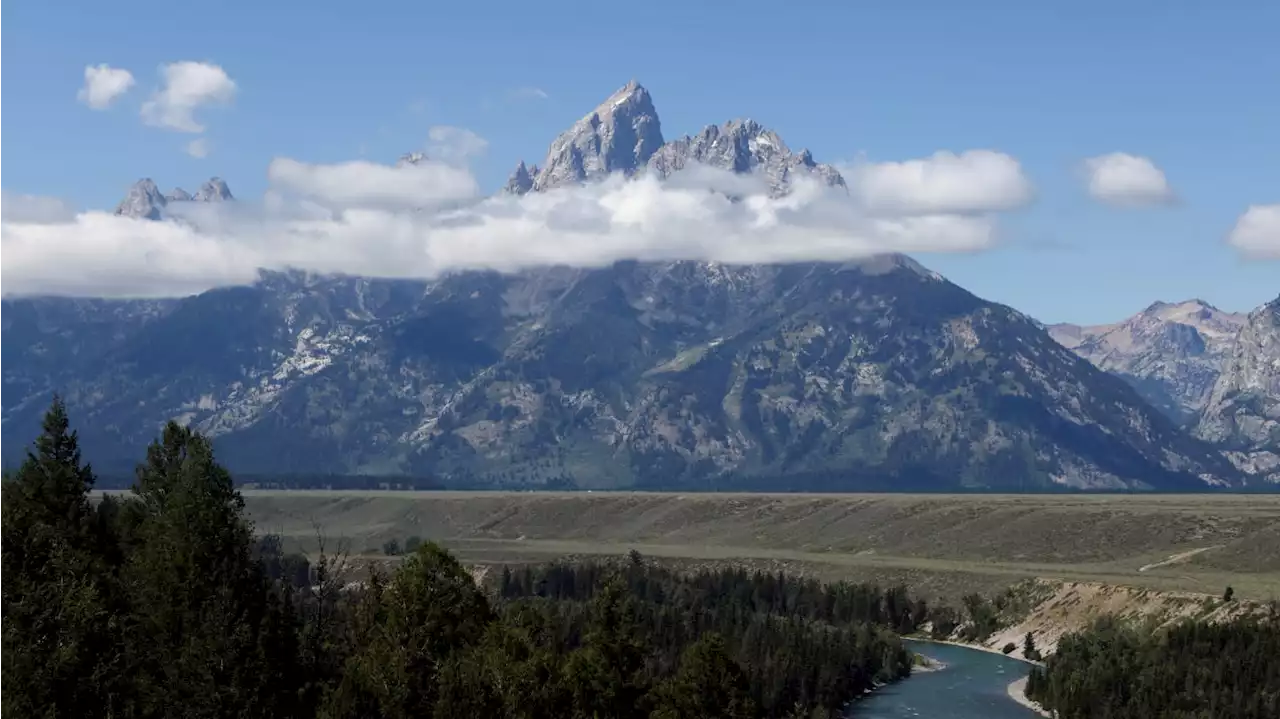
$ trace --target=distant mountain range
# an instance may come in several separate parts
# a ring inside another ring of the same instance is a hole
[[[213,435],[221,457],[234,469],[254,473],[415,474],[452,486],[813,490],[994,488],[1194,489],[1280,482],[1277,470],[1278,301],[1245,318],[1196,302],[1155,306],[1118,326],[1045,328],[1013,309],[982,300],[902,255],[888,255],[856,263],[734,266],[703,262],[621,263],[598,269],[549,268],[512,274],[470,271],[432,281],[380,280],[271,272],[253,286],[218,289],[182,299],[129,301],[41,298],[3,300],[3,449],[6,467],[16,461],[54,391],[66,396],[89,454],[99,467],[128,468],[164,421],[174,417]],[[519,195],[641,170],[665,176],[693,163],[763,176],[778,195],[801,173],[843,187],[841,174],[752,120],[734,120],[667,142],[648,91],[631,82],[553,141],[541,165],[518,164],[504,191]],[[149,179],[135,185],[117,213],[162,220],[173,202],[232,200],[226,184],[214,178],[196,193],[161,193]]]

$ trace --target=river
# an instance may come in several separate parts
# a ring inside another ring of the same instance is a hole
[[[910,678],[879,689],[852,706],[851,717],[857,719],[1037,719],[1037,714],[1013,701],[1008,694],[1008,684],[1027,675],[1030,667],[1027,663],[992,653],[958,646],[923,642],[907,641],[911,650],[946,664],[944,669],[927,672],[914,672]]]

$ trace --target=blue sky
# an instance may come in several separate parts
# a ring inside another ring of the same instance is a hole
[[[981,253],[921,256],[925,263],[981,296],[1007,303],[1045,321],[1103,322],[1126,316],[1154,301],[1200,297],[1229,310],[1248,310],[1280,293],[1280,262],[1239,257],[1224,240],[1249,205],[1280,203],[1280,49],[1280,2],[992,2],[806,3],[786,8],[776,3],[691,3],[687,1],[585,6],[580,3],[225,3],[214,6],[146,6],[140,3],[4,3],[3,10],[4,190],[60,197],[81,208],[110,208],[138,176],[192,189],[210,175],[223,176],[239,196],[258,197],[267,188],[266,166],[277,155],[323,164],[361,158],[385,163],[424,145],[431,125],[468,127],[490,143],[473,167],[483,187],[496,188],[519,159],[539,161],[553,137],[632,77],[651,90],[668,139],[735,117],[750,116],[777,130],[793,148],[810,147],[819,161],[901,161],[945,150],[993,149],[1016,157],[1037,189],[1034,203],[1003,218],[1001,246]],[[137,106],[159,83],[159,66],[184,59],[219,64],[238,86],[233,103],[200,111],[212,151],[201,160],[182,152],[192,136],[145,125]],[[1163,170],[1179,202],[1155,207],[1115,208],[1089,198],[1080,165],[1087,158],[1118,151],[1149,158]],[[87,64],[129,68],[138,82],[127,97],[103,112],[75,100]],[[519,97],[520,88],[539,88],[546,98]]]

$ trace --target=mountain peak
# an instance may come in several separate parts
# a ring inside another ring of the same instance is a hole
[[[212,177],[202,185],[192,198],[194,201],[209,202],[217,202],[233,200],[233,197],[226,182],[218,177]]]
[[[114,211],[115,215],[135,218],[156,220],[160,219],[162,209],[166,206],[167,202],[165,197],[151,178],[142,178],[133,184],[124,198]]]
[[[541,170],[534,179],[534,189],[540,190],[602,178],[614,172],[621,172],[629,175],[642,168],[664,142],[657,113],[647,90],[633,79],[577,122],[551,144]]]
[[[816,176],[832,187],[845,187],[845,180],[833,166],[816,163],[808,150],[793,152],[778,133],[751,118],[737,118],[719,125],[708,125],[696,135],[683,137],[665,144],[649,161],[649,168],[665,178],[692,163],[698,163],[741,174],[760,174],[768,180],[775,194],[783,194],[797,173]]]
[[[188,201],[192,200],[192,195],[180,187],[176,187],[169,193],[164,196],[167,202],[184,201]]]
[[[531,172],[522,159],[510,176],[503,190],[509,194],[522,195],[533,189],[534,183],[533,178],[537,171],[536,167]]]

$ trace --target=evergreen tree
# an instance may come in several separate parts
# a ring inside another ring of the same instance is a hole
[[[87,495],[95,480],[90,467],[82,463],[76,432],[71,432],[64,402],[56,397],[44,418],[42,432],[14,477],[4,480],[2,505],[3,579],[3,712],[8,716],[39,717],[93,717],[110,715],[124,688],[120,669],[119,616],[111,571],[102,554],[104,538],[98,535],[99,524]]]
[[[676,676],[658,690],[659,698],[654,719],[747,719],[757,715],[751,698],[748,679],[741,667],[728,653],[724,641],[718,634],[708,633],[683,652]]]
[[[292,709],[298,677],[289,675],[296,652],[294,628],[287,606],[276,596],[253,555],[252,531],[243,516],[243,501],[228,474],[216,461],[208,439],[171,421],[148,450],[146,462],[138,468],[135,496],[121,512],[128,517],[129,547],[122,577],[134,610],[129,635],[133,671],[138,679],[137,712],[140,716],[171,717],[265,717],[287,715]]]
[[[455,655],[479,643],[493,617],[492,610],[466,570],[438,545],[428,542],[420,546],[397,570],[385,592],[378,597],[378,612],[364,648],[349,661],[342,691],[334,700],[333,716],[361,716],[358,708],[370,703],[376,705],[379,718],[396,719],[431,716],[436,702],[440,667],[446,666]]]

